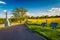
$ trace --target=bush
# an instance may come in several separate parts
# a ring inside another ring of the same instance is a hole
[[[40,26],[44,27],[45,25],[46,27],[46,23],[44,21]]]
[[[4,18],[0,18],[0,24],[2,24],[6,21],[5,20]]]
[[[50,25],[51,28],[56,28],[58,25],[58,23],[56,22],[52,22]]]

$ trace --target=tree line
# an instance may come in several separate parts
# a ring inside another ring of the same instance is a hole
[[[36,19],[47,18],[60,18],[60,16],[56,15],[57,16],[28,16],[28,19]]]

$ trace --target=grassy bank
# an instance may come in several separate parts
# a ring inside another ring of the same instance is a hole
[[[48,27],[44,27],[44,28],[40,26],[36,25],[28,25],[27,23],[28,28],[35,32],[48,39],[49,40],[49,39],[52,40],[60,40],[60,29],[56,28],[57,29],[52,29]]]
[[[0,30],[1,30],[5,29],[10,27],[7,26],[3,27],[1,27]]]

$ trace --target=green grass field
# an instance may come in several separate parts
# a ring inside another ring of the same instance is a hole
[[[43,27],[36,25],[31,25],[27,24],[28,28],[37,33],[41,35],[45,35],[43,36],[46,37],[49,39],[56,40],[60,40],[60,29],[58,28],[53,29],[49,27]]]

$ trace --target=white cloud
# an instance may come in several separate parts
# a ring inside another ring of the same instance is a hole
[[[27,15],[32,16],[37,16],[35,14],[27,12]]]
[[[0,18],[5,18],[6,16],[1,14],[0,13]],[[9,14],[7,16],[9,18],[12,16],[14,16]]]
[[[8,18],[12,17],[13,15],[8,14]]]
[[[52,8],[48,11],[51,11],[54,12],[52,11],[56,12],[60,12],[60,8]]]
[[[0,4],[6,4],[6,2],[0,1]]]
[[[50,8],[52,9],[48,10],[48,12],[42,12],[32,13],[28,13],[29,16],[42,16],[45,15],[43,16],[47,15],[52,16],[59,15],[60,17],[60,8]]]
[[[0,18],[5,18],[5,16],[4,16],[1,14],[0,13]]]
[[[49,14],[54,15],[60,15],[60,8],[52,8],[49,10]]]
[[[7,10],[2,10],[5,12],[7,12]]]
[[[6,16],[5,12],[7,11],[7,17],[9,18],[13,16],[14,15],[12,15],[10,10],[3,10],[3,13],[0,13],[0,18],[5,18]]]

